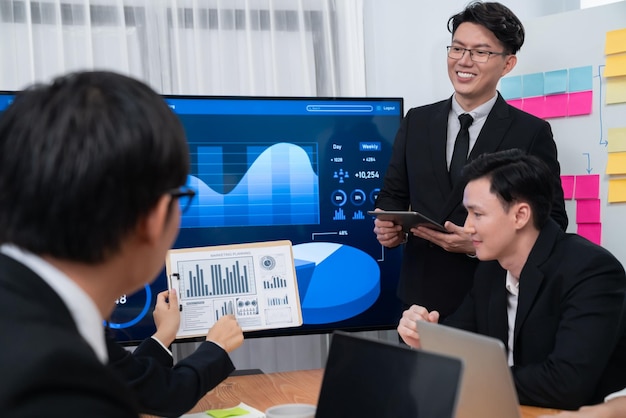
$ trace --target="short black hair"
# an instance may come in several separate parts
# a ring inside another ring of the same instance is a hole
[[[492,32],[503,45],[507,54],[516,54],[520,49],[524,43],[525,33],[524,28],[521,22],[511,10],[505,6],[497,2],[485,2],[477,1],[471,3],[461,12],[451,17],[448,21],[448,29],[453,36],[460,24],[468,22],[483,26]]]
[[[553,176],[547,164],[536,156],[526,154],[518,149],[512,149],[491,153],[483,154],[466,165],[463,170],[464,181],[468,182],[482,178],[488,178],[491,183],[490,191],[497,196],[507,211],[512,203],[524,201],[530,205],[533,213],[533,225],[540,230],[550,217],[554,193],[554,185],[550,180]]]
[[[0,243],[11,243],[36,254],[85,263],[97,263],[116,253],[123,239],[169,190],[186,184],[189,171],[189,152],[182,125],[161,96],[142,82],[123,75],[104,71],[74,73],[57,78],[50,84],[34,86],[17,94],[15,100],[0,117]]]

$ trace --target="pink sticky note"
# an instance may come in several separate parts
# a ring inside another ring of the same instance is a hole
[[[561,183],[564,195],[564,199],[569,200],[573,199],[574,194],[574,190],[575,176],[571,175],[564,175],[562,176],[561,177]]]
[[[507,100],[507,103],[512,106],[517,108],[518,109],[522,110],[523,108],[523,99],[513,99],[511,100]]]
[[[549,95],[545,97],[545,106],[544,117],[547,118],[565,117],[568,113],[568,94],[556,94],[554,95]]]
[[[583,92],[569,93],[568,116],[585,115],[592,113],[592,104],[593,96],[592,91],[581,91]]]
[[[576,223],[578,224],[601,223],[600,210],[600,199],[588,199],[584,200],[576,200]]]
[[[601,245],[601,223],[596,223],[594,224],[579,224],[577,230],[577,234],[583,237],[596,244]]]
[[[599,199],[599,182],[600,180],[599,175],[577,175],[575,182],[575,188],[574,199]]]
[[[545,113],[545,96],[541,96],[537,97],[523,98],[523,106],[522,110],[523,110],[538,117],[543,118]]]

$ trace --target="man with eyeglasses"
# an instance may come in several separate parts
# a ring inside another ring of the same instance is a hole
[[[35,86],[20,93],[0,118],[0,326],[3,352],[0,362],[3,383],[0,387],[0,410],[5,418],[46,416],[81,417],[136,417],[141,407],[125,382],[108,366],[109,356],[102,322],[113,312],[117,296],[135,292],[153,280],[163,267],[166,254],[178,234],[181,212],[179,204],[194,194],[184,187],[189,171],[189,154],[182,125],[160,96],[143,83],[125,76],[108,72],[80,72],[57,78],[51,84]]]
[[[376,205],[377,210],[415,210],[443,224],[449,233],[443,233],[424,227],[413,228],[408,236],[403,233],[400,225],[378,219],[374,220],[374,232],[382,245],[391,249],[405,243],[398,294],[405,307],[415,304],[439,311],[443,318],[455,311],[469,290],[477,263],[471,241],[462,229],[467,213],[462,204],[463,184],[460,178],[463,166],[480,155],[506,149],[518,148],[545,161],[550,169],[556,190],[551,217],[565,230],[568,223],[560,181],[560,166],[557,160],[557,149],[548,123],[507,104],[497,90],[498,81],[515,67],[517,60],[516,54],[524,42],[524,27],[514,13],[502,4],[493,2],[474,2],[448,20],[448,29],[453,36],[447,50],[448,74],[454,89],[452,97],[436,103],[411,109],[407,113],[396,136],[392,155]]]

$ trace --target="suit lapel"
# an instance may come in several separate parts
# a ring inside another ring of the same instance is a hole
[[[488,335],[494,338],[500,339],[507,346],[508,325],[507,316],[507,297],[505,284],[506,278],[506,271],[496,262],[492,262],[492,270],[488,274],[499,279],[490,281],[491,285],[489,301],[488,314],[490,321],[488,321]]]
[[[538,238],[530,253],[527,261],[520,275],[518,305],[515,323],[514,340],[515,341],[542,286],[545,276],[541,268],[543,264],[549,257],[558,237],[562,232],[557,224],[550,218],[547,224],[542,229]]]
[[[468,160],[470,161],[475,159],[482,154],[494,152],[498,150],[503,139],[512,122],[512,117],[509,110],[509,106],[498,92],[498,97],[482,128],[475,144],[470,153]]]

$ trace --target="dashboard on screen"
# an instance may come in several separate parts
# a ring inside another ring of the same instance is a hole
[[[391,153],[393,142],[403,114],[403,100],[399,98],[231,97],[199,96],[163,96],[166,102],[182,121],[187,137],[191,159],[191,171],[187,184],[198,192],[181,220],[181,227],[174,248],[184,248],[290,239],[292,244],[303,323],[300,327],[248,332],[246,337],[330,332],[337,329],[363,330],[396,328],[402,307],[396,295],[402,251],[384,249],[375,238],[372,218],[366,212],[373,209]],[[121,296],[108,324],[119,342],[135,343],[153,334],[155,328],[152,318],[156,294],[167,289],[167,276],[162,272],[154,282],[135,294]],[[0,111],[10,102],[8,93],[0,96]],[[242,318],[250,311],[235,308],[232,313]]]

